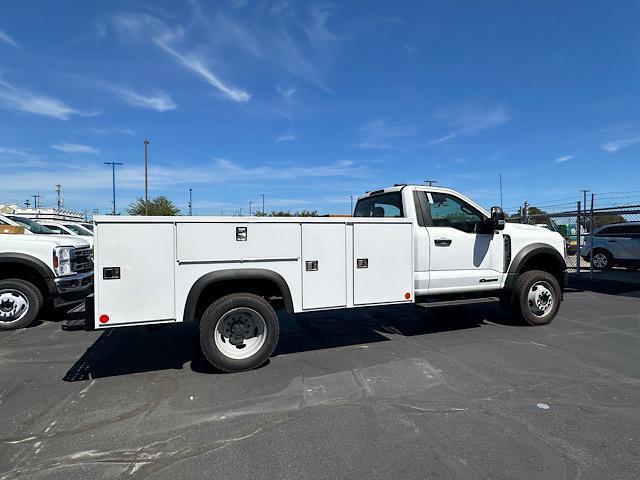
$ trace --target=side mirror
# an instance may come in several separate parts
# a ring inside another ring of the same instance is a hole
[[[494,230],[503,230],[505,227],[505,215],[503,211],[500,207],[495,206],[491,208],[491,222]]]

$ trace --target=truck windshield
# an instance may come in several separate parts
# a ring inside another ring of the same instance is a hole
[[[404,217],[401,192],[391,192],[371,196],[358,200],[354,213],[354,217]]]
[[[9,216],[10,219],[19,224],[31,232],[35,234],[53,234],[56,233],[49,229],[30,219],[24,217],[14,216]]]
[[[65,227],[72,231],[73,232],[78,235],[85,236],[93,235],[90,232],[86,230],[82,227],[77,225],[71,224],[65,224]]]

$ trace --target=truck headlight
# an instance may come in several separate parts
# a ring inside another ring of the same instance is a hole
[[[71,261],[74,251],[74,247],[66,247],[57,247],[54,249],[53,260],[54,271],[57,276],[62,276],[75,274],[72,268],[72,261]]]

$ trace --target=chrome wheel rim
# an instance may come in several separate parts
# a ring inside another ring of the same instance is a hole
[[[224,314],[217,322],[214,332],[214,337],[215,345],[222,354],[229,358],[237,360],[245,359],[250,357],[257,353],[262,347],[266,340],[266,324],[263,317],[256,311],[250,308],[244,307],[239,307],[231,310]]]
[[[14,289],[5,289],[0,292],[0,322],[7,323],[17,322],[26,316],[29,310],[29,301],[24,293]]]
[[[606,255],[602,253],[596,253],[593,257],[592,261],[594,266],[595,267],[599,269],[606,267],[608,263],[608,259]]]
[[[533,284],[529,290],[527,298],[527,302],[530,312],[534,315],[541,318],[551,313],[554,305],[554,298],[553,289],[549,283],[545,281],[540,281]]]

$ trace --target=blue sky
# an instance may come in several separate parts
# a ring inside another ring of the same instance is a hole
[[[266,195],[266,209],[317,209],[323,212],[348,213],[350,195],[396,183],[433,179],[464,192],[487,207],[499,203],[498,176],[503,175],[505,207],[572,197],[583,187],[599,192],[637,190],[640,146],[640,5],[636,2],[531,2],[325,2],[236,0],[191,2],[53,2],[45,1],[3,2],[0,14],[0,202],[20,202],[40,191],[45,205],[55,205],[54,183],[62,184],[66,209],[111,210],[111,170],[104,162],[117,161],[118,211],[143,193],[143,139],[150,138],[150,195],[165,194],[186,212],[189,188],[193,188],[196,214],[229,214]]]

